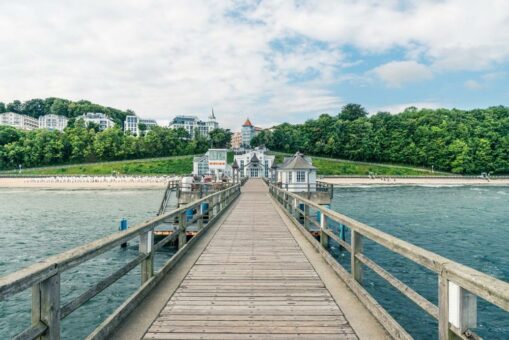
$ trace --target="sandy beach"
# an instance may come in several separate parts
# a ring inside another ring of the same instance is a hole
[[[324,177],[319,180],[329,184],[350,186],[365,185],[441,185],[445,186],[450,185],[496,185],[509,186],[509,178],[499,179],[491,179],[489,180],[481,178],[471,177],[453,177],[449,178],[445,177],[439,177],[435,178],[429,177],[417,178],[413,177],[409,178],[399,178],[395,177],[385,178],[374,178],[362,177],[358,178],[348,177],[329,177],[331,178]]]
[[[0,178],[0,188],[29,188],[52,189],[61,189],[65,190],[80,189],[159,189],[164,189],[170,179],[177,179],[163,176],[158,177],[146,176],[125,176],[121,177],[105,176],[99,176],[95,177],[91,176],[77,177],[65,176],[67,177],[38,177]]]

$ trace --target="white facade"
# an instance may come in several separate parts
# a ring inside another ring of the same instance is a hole
[[[181,115],[177,116],[170,122],[169,127],[174,129],[181,128],[185,129],[189,134],[191,138],[195,138],[199,135],[208,137],[209,133],[213,130],[218,128],[219,125],[214,114],[214,111],[212,110],[211,114],[206,122],[201,120],[196,116],[189,116]]]
[[[12,112],[0,113],[0,125],[6,125],[25,130],[33,130],[39,128],[39,123],[38,119],[29,116],[16,113]]]
[[[297,152],[294,156],[285,158],[284,162],[277,168],[277,182],[281,183],[282,188],[286,189],[291,192],[316,192],[316,185],[317,173],[316,169],[312,164],[311,158],[305,157],[301,154]]]
[[[222,175],[231,176],[231,167],[227,163],[227,149],[210,149],[202,156],[194,157],[193,162],[193,175],[203,176],[206,175],[214,175],[218,180]]]
[[[129,132],[133,135],[138,136],[139,134],[139,129],[138,125],[139,123],[139,119],[137,116],[133,115],[127,115],[125,120],[124,123],[124,132]]]
[[[80,117],[79,119],[82,119],[85,123],[86,124],[93,123],[98,125],[99,126],[99,130],[102,131],[106,129],[114,127],[115,124],[106,114],[102,113],[88,112]]]
[[[241,177],[260,177],[271,178],[271,168],[274,161],[275,157],[274,155],[267,155],[265,149],[260,148],[256,148],[253,150],[251,150],[243,154],[235,155],[234,158],[237,163],[239,167],[239,172]]]
[[[68,122],[68,118],[64,116],[56,115],[52,114],[48,114],[43,116],[39,117],[39,128],[43,128],[45,129],[63,131],[66,126],[67,126]]]

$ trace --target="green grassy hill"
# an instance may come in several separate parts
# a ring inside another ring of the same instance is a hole
[[[190,174],[192,171],[192,162],[193,156],[178,156],[172,157],[121,161],[58,166],[38,168],[24,169],[22,173],[25,175],[110,175],[114,173],[129,175],[149,175],[172,174],[179,175]],[[432,173],[430,170],[398,165],[375,164],[349,161],[318,157],[312,157],[314,166],[318,168],[318,175],[367,175],[371,172],[381,175],[386,175],[390,176],[399,175],[415,176],[426,175],[447,175],[447,173],[436,172]],[[279,153],[275,153],[277,163],[281,163],[283,159],[288,154]],[[233,162],[233,154],[228,153],[229,163]],[[18,173],[13,171],[3,173]]]
[[[343,160],[312,156],[313,165],[317,168],[318,175],[367,175],[371,172],[379,175],[394,176],[412,176],[449,175],[449,173],[441,172],[433,172],[428,169],[417,168],[409,166],[386,164],[378,164]],[[287,154],[275,152],[277,163],[282,163],[284,156],[291,156]]]

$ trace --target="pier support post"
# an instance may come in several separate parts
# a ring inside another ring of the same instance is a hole
[[[153,231],[149,231],[140,235],[139,252],[145,254],[150,255],[146,259],[141,262],[141,280],[142,284],[149,280],[153,276],[154,272],[153,263],[154,256],[153,255],[153,246],[154,242]]]
[[[362,284],[362,277],[363,275],[362,264],[356,257],[357,254],[361,254],[363,251],[363,244],[362,235],[352,229],[351,234],[351,273],[354,279],[358,282]]]
[[[327,216],[322,212],[319,211],[318,213],[320,214],[320,242],[323,248],[324,247],[326,250],[328,247],[329,241],[329,237],[325,232],[328,226],[327,220]]]
[[[180,213],[179,216],[179,225],[178,234],[179,232],[178,239],[178,249],[180,250],[186,243],[186,225],[187,225],[186,221],[186,217],[184,213]]]
[[[48,328],[47,331],[38,339],[45,340],[60,340],[60,274],[58,273],[37,284],[32,287],[32,326],[41,323],[45,324]]]

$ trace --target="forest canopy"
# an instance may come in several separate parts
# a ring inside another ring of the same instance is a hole
[[[293,125],[286,123],[276,126],[272,129],[260,132],[252,141],[252,146],[264,145],[272,150],[284,152],[300,151],[308,154],[360,161],[396,163],[427,167],[462,174],[478,174],[482,172],[509,173],[509,108],[501,106],[473,110],[443,109],[419,109],[411,107],[398,114],[383,112],[370,116],[363,107],[357,104],[348,104],[336,115],[322,114],[316,119],[309,120],[302,124]]]

